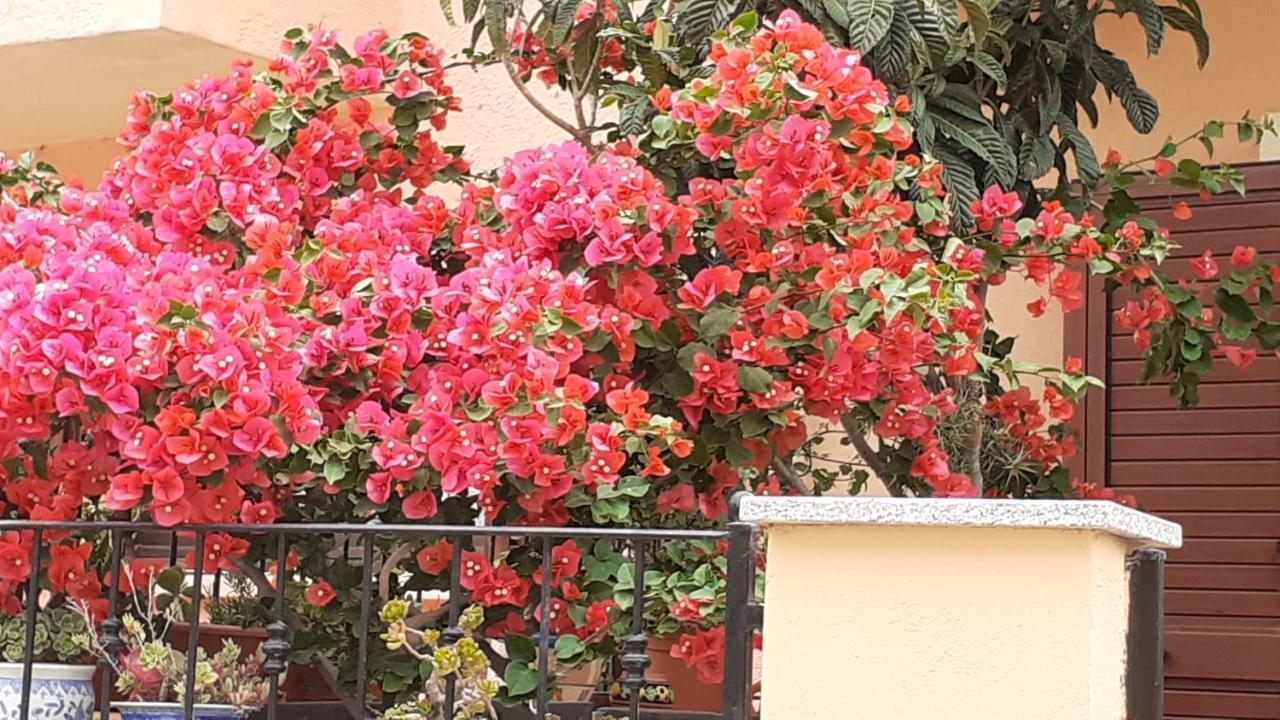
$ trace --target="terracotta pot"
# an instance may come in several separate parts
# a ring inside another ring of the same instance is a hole
[[[563,669],[558,671],[557,700],[568,702],[583,702],[588,701],[599,685],[603,674],[604,666],[604,659],[596,659],[577,667]]]
[[[641,688],[641,707],[688,711],[723,712],[723,683],[709,684],[699,679],[696,670],[687,666],[683,660],[671,657],[670,651],[676,641],[673,637],[654,638],[649,642],[647,654],[652,662],[646,672],[646,685]],[[624,707],[628,705],[628,689],[616,680],[610,688],[610,700],[614,707]]]
[[[322,675],[312,666],[291,664],[280,688],[281,695],[289,700],[300,701],[323,701],[336,700],[337,696]],[[256,652],[268,637],[264,628],[243,628],[227,625],[206,625],[202,623],[199,629],[199,646],[212,655],[222,648],[223,638],[234,640],[246,654]],[[189,625],[185,623],[175,623],[170,632],[170,641],[173,647],[185,652],[189,636]]]

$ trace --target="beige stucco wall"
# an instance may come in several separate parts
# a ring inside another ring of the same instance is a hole
[[[1126,543],[1112,535],[1088,531],[994,528],[786,525],[770,528],[765,606],[762,709],[764,720],[831,720],[835,718],[893,718],[897,720],[1114,720],[1123,717],[1125,630],[1127,620]],[[815,578],[823,592],[813,593]]]
[[[61,38],[82,37],[122,31],[157,28],[160,24],[162,0],[0,0],[0,45],[37,42]]]

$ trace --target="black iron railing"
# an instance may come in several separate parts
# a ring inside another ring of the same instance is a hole
[[[363,720],[380,717],[371,705],[369,664],[375,582],[381,562],[388,558],[375,547],[379,539],[408,543],[452,539],[452,567],[442,644],[454,645],[465,636],[459,624],[465,601],[460,581],[464,541],[503,538],[539,545],[542,563],[539,623],[537,635],[537,687],[533,718],[548,719],[551,705],[549,659],[555,642],[550,624],[552,542],[573,539],[613,541],[626,549],[633,566],[634,584],[630,633],[622,643],[620,683],[629,690],[629,719],[641,719],[641,691],[650,662],[645,627],[646,556],[656,543],[715,540],[727,542],[727,596],[722,720],[749,720],[753,715],[753,635],[759,631],[762,612],[755,602],[756,526],[735,521],[722,530],[698,530],[366,524],[217,524],[170,527],[126,521],[60,522],[0,520],[0,532],[32,532],[31,567],[27,590],[21,714],[18,720],[29,720],[36,624],[45,541],[51,533],[104,534],[110,537],[108,612],[101,625],[100,647],[112,654],[123,648],[119,611],[121,574],[126,536],[169,536],[169,565],[177,567],[179,536],[188,537],[194,546],[190,613],[183,698],[186,718],[193,718],[195,678],[201,626],[200,608],[205,592],[205,540],[214,533],[274,543],[273,617],[265,628],[267,638],[261,645],[269,688],[264,714],[268,720],[281,718],[280,677],[287,671],[292,648],[285,593],[290,543],[301,538],[328,536],[357,538],[361,556],[355,677],[350,716]],[[100,717],[108,718],[112,702],[113,670],[109,662],[101,661]],[[455,707],[455,680],[448,678],[443,708]],[[220,568],[213,582],[213,596],[217,596],[222,584]]]

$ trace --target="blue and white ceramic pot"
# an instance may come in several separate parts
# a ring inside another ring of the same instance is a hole
[[[125,702],[118,702],[113,704],[124,720],[184,720],[184,706],[179,703]],[[193,710],[193,720],[242,720],[245,713],[231,705],[195,704]]]
[[[92,665],[78,665],[35,663],[32,667],[29,720],[92,720],[96,696],[93,681],[96,667]],[[22,663],[0,663],[0,720],[19,720],[21,711],[23,668]]]

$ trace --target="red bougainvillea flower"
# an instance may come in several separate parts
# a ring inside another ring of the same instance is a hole
[[[1211,250],[1207,250],[1200,256],[1192,261],[1192,266],[1197,278],[1201,280],[1211,280],[1217,277],[1219,272],[1218,266],[1212,255]]]
[[[337,596],[336,592],[326,580],[318,579],[312,585],[308,587],[304,594],[307,601],[314,606],[319,607],[324,607],[331,603]]]
[[[719,626],[710,630],[699,630],[678,636],[670,651],[672,657],[683,660],[688,666],[695,669],[701,682],[712,684],[719,684],[723,682],[724,642],[725,626]]]
[[[439,575],[448,567],[451,562],[453,546],[448,540],[442,539],[418,551],[416,559],[419,568],[422,572],[433,575]]]
[[[1252,266],[1256,256],[1256,249],[1252,246],[1236,246],[1231,255],[1231,263],[1233,267],[1244,269]]]

